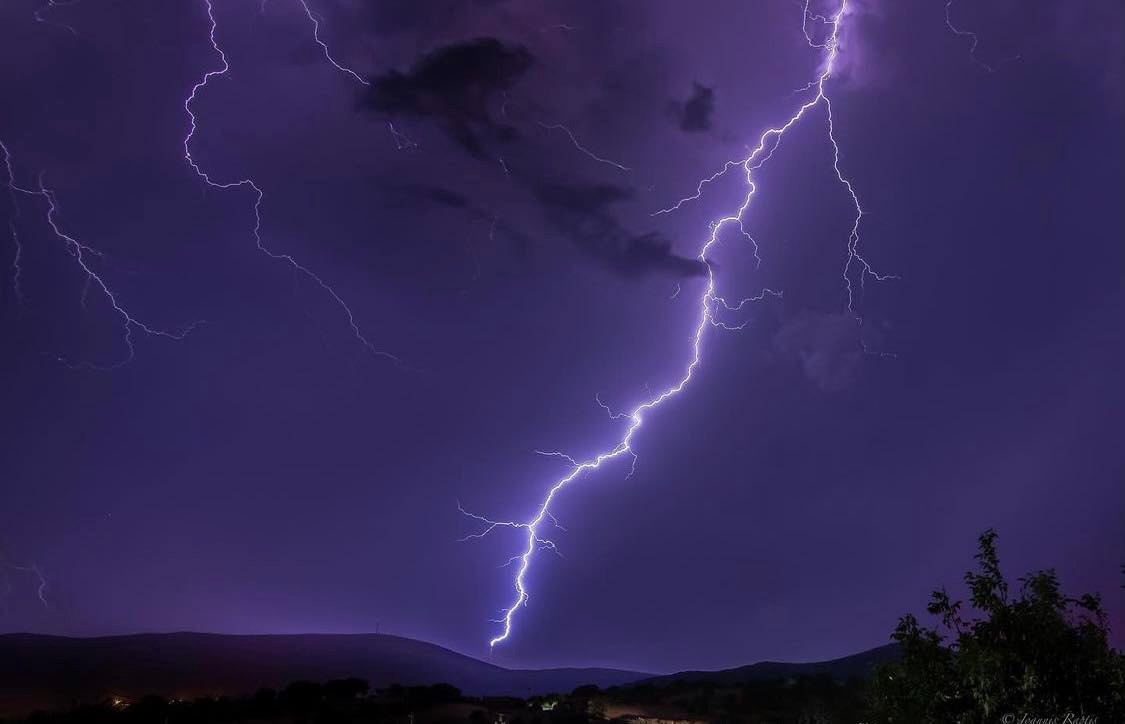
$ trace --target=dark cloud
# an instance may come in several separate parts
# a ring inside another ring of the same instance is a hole
[[[831,314],[804,313],[783,325],[774,336],[774,345],[782,353],[798,360],[806,376],[823,390],[838,391],[848,387],[856,377],[864,355],[859,339],[856,319],[849,313]]]
[[[361,98],[360,107],[389,115],[410,115],[435,118],[442,121],[451,137],[473,155],[484,155],[482,136],[488,136],[497,141],[511,141],[517,136],[515,128],[494,122],[489,111],[490,102],[495,95],[510,88],[532,65],[534,59],[524,47],[510,47],[495,38],[480,38],[468,42],[442,47],[424,54],[407,73],[395,70],[372,79],[370,87]]]
[[[711,118],[715,105],[714,89],[693,82],[693,93],[686,102],[674,102],[673,107],[677,116],[681,130],[688,132],[700,132],[710,130],[711,126]]]
[[[431,186],[412,188],[413,193],[422,198],[441,205],[461,209],[466,209],[470,208],[470,202],[468,198],[457,192],[444,188]]]
[[[607,184],[573,185],[554,183],[546,183],[536,186],[535,193],[549,223],[581,249],[613,272],[625,277],[631,277],[653,272],[661,272],[681,277],[696,276],[705,273],[705,267],[697,260],[678,256],[672,252],[670,241],[656,233],[634,234],[625,229],[612,212],[612,205],[631,198],[632,193],[629,189]]]
[[[402,190],[411,197],[420,199],[449,208],[461,211],[474,221],[489,224],[490,236],[495,237],[499,235],[511,242],[512,248],[518,256],[525,256],[531,244],[530,237],[492,211],[478,205],[465,195],[447,188],[432,186],[414,186]],[[387,189],[393,193],[395,189]]]

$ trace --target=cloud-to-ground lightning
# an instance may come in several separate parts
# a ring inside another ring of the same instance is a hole
[[[719,310],[737,310],[749,302],[780,293],[766,289],[758,295],[732,304],[718,294],[715,271],[707,255],[718,242],[720,231],[729,224],[740,225],[756,191],[753,173],[772,157],[786,132],[800,122],[813,109],[823,105],[826,111],[827,135],[833,149],[833,167],[837,178],[852,200],[856,213],[848,238],[844,277],[849,309],[855,316],[853,278],[858,275],[860,286],[868,275],[880,280],[891,277],[878,274],[861,254],[859,248],[859,227],[864,213],[852,184],[841,169],[839,145],[836,138],[826,86],[831,77],[839,52],[839,33],[847,7],[847,0],[843,0],[833,15],[814,15],[806,2],[803,10],[802,27],[811,46],[824,50],[826,56],[816,77],[805,89],[813,94],[783,123],[765,130],[747,156],[739,161],[728,162],[718,173],[699,182],[696,194],[659,213],[666,213],[702,195],[705,186],[737,165],[744,167],[747,190],[740,206],[733,212],[712,221],[709,234],[696,256],[706,269],[707,283],[699,299],[699,315],[691,337],[690,354],[683,372],[675,382],[647,399],[627,413],[615,413],[598,398],[596,402],[614,418],[628,419],[628,423],[616,443],[590,458],[580,461],[564,457],[570,467],[567,473],[552,483],[529,521],[501,522],[467,513],[472,518],[487,525],[483,531],[467,538],[482,537],[502,526],[526,531],[526,545],[514,559],[519,563],[513,582],[515,598],[502,612],[499,632],[488,642],[493,647],[511,637],[515,615],[529,599],[527,578],[535,554],[544,547],[539,531],[545,521],[553,521],[551,507],[564,488],[581,476],[619,458],[630,456],[636,462],[633,442],[649,414],[688,387],[701,365],[704,336],[709,326],[735,330],[743,325],[729,326],[715,316]],[[825,39],[818,43],[808,31],[810,21],[824,26]]]
[[[225,76],[231,70],[226,54],[217,40],[218,25],[214,13],[213,0],[203,0],[209,26],[208,41],[219,60],[220,68],[206,71],[192,87],[188,96],[184,99],[183,108],[189,119],[189,129],[182,142],[184,158],[198,177],[208,186],[223,190],[241,188],[249,189],[254,198],[253,208],[254,218],[252,233],[257,248],[272,259],[283,261],[315,283],[332,298],[344,313],[355,338],[372,353],[401,364],[401,359],[395,355],[378,348],[364,335],[351,308],[330,284],[288,253],[274,251],[265,244],[262,234],[262,216],[261,209],[265,196],[261,187],[250,177],[226,181],[217,181],[201,167],[192,154],[191,142],[197,130],[197,119],[192,107],[199,93],[206,88],[212,79]],[[352,70],[334,60],[326,44],[319,38],[319,21],[304,0],[298,0],[313,25],[313,39],[322,49],[328,61],[336,68],[366,85],[367,81]]]
[[[631,169],[617,162],[600,156],[595,153],[580,143],[569,127],[559,123],[547,124],[539,121],[539,125],[546,130],[561,130],[568,136],[575,148],[593,160],[616,168],[624,172],[629,172]]]
[[[954,0],[947,0],[945,7],[945,16],[946,24],[950,31],[960,37],[970,38],[969,56],[973,63],[977,65],[989,73],[995,73],[1003,64],[1020,59],[1020,54],[1002,59],[995,66],[980,59],[976,53],[979,43],[979,35],[975,32],[963,29],[955,25],[951,14]]]
[[[70,366],[102,370],[116,369],[130,362],[135,356],[133,333],[134,327],[149,335],[181,340],[200,324],[202,320],[193,322],[177,332],[160,329],[141,321],[123,306],[117,294],[93,267],[91,257],[101,257],[103,253],[61,230],[59,216],[59,205],[55,192],[46,186],[43,174],[39,175],[37,188],[28,188],[17,183],[11,153],[4,141],[0,141],[0,150],[3,154],[7,178],[7,186],[13,206],[13,214],[17,213],[19,208],[15,195],[17,193],[44,199],[47,206],[45,219],[54,237],[63,243],[69,254],[73,257],[85,276],[86,288],[96,287],[122,321],[125,333],[123,338],[128,352],[122,360],[106,365],[84,362],[74,363],[60,357],[60,361]],[[11,225],[12,236],[16,243],[16,253],[14,259],[13,281],[18,294],[22,295],[19,285],[20,273],[19,259],[22,251],[13,218]]]

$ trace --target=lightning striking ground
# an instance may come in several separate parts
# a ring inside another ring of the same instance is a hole
[[[742,203],[733,213],[711,221],[710,233],[696,256],[707,270],[707,284],[699,299],[699,316],[691,338],[690,355],[683,372],[677,381],[626,413],[615,413],[597,397],[597,403],[614,419],[621,418],[629,421],[618,442],[592,457],[582,461],[559,455],[570,464],[570,470],[551,485],[531,518],[524,522],[499,522],[467,512],[457,504],[462,513],[487,525],[483,531],[465,538],[480,538],[503,526],[526,531],[526,544],[522,552],[513,558],[519,565],[513,583],[516,598],[502,611],[500,632],[489,640],[490,649],[511,637],[516,614],[528,601],[527,577],[534,557],[544,546],[539,530],[545,521],[553,521],[551,506],[565,487],[580,477],[622,457],[631,456],[635,466],[636,458],[632,445],[648,414],[682,392],[693,380],[701,364],[704,335],[708,328],[738,329],[746,324],[731,326],[716,317],[718,310],[736,311],[752,301],[759,301],[767,295],[780,296],[779,292],[765,289],[759,295],[731,304],[718,294],[715,271],[708,257],[709,251],[717,244],[720,231],[729,224],[741,225],[757,188],[752,174],[772,157],[786,132],[797,124],[813,109],[823,105],[826,111],[827,135],[833,149],[833,168],[840,183],[848,193],[854,205],[855,215],[847,241],[847,254],[843,274],[850,312],[861,322],[855,310],[855,283],[861,287],[868,276],[883,280],[894,277],[877,273],[859,251],[859,228],[864,213],[852,184],[841,169],[839,145],[836,137],[826,85],[832,74],[839,52],[840,27],[848,7],[847,0],[843,0],[833,15],[812,14],[807,1],[803,7],[802,29],[810,46],[825,51],[826,56],[818,76],[803,90],[815,92],[812,98],[804,102],[784,123],[768,129],[761,134],[756,145],[744,159],[729,162],[717,173],[698,182],[696,194],[656,213],[667,213],[701,196],[705,187],[737,165],[745,169],[747,190]],[[823,26],[826,38],[818,43],[809,30],[810,22]],[[594,157],[619,168],[617,163]]]
[[[395,355],[378,348],[364,335],[351,308],[331,285],[288,253],[274,251],[265,244],[261,231],[262,223],[261,208],[265,197],[264,192],[251,177],[227,181],[216,181],[199,164],[192,155],[191,141],[197,130],[197,118],[191,107],[201,91],[205,89],[213,78],[226,76],[230,69],[227,57],[216,37],[217,25],[212,0],[203,0],[209,25],[208,40],[220,63],[220,68],[207,71],[192,87],[188,96],[184,99],[183,108],[189,119],[189,129],[182,142],[184,158],[195,173],[204,183],[213,188],[225,190],[239,188],[249,189],[253,195],[254,223],[252,233],[257,248],[268,257],[286,263],[312,281],[331,297],[344,313],[355,339],[372,353],[401,365],[403,361]],[[319,21],[304,0],[297,0],[312,23],[314,40],[322,49],[327,60],[337,69],[364,84],[369,84],[354,71],[334,60],[326,44],[319,38]]]

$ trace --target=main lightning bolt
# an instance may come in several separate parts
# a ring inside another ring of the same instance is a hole
[[[206,72],[193,86],[182,104],[189,120],[189,129],[183,140],[183,156],[197,176],[210,187],[221,189],[248,188],[253,194],[254,223],[252,233],[257,249],[269,257],[286,263],[312,281],[331,297],[344,313],[355,338],[373,354],[403,364],[400,358],[375,346],[363,333],[350,306],[325,280],[287,253],[274,251],[265,244],[261,231],[262,221],[261,208],[264,201],[264,191],[249,177],[228,181],[215,181],[196,161],[191,150],[191,141],[197,130],[197,118],[191,107],[200,92],[205,89],[213,78],[225,76],[231,68],[226,55],[216,38],[217,26],[212,0],[203,0],[209,25],[208,39],[220,63],[220,68]],[[349,75],[364,85],[369,84],[354,71],[338,63],[332,56],[326,44],[319,36],[319,21],[305,1],[297,0],[312,24],[314,41],[321,47],[326,58],[337,70]]]
[[[753,173],[772,157],[786,132],[817,107],[823,105],[826,113],[827,135],[833,149],[833,170],[854,204],[855,216],[847,240],[847,254],[843,274],[849,309],[857,320],[853,277],[861,287],[867,277],[883,280],[894,277],[876,272],[859,251],[859,228],[864,213],[852,184],[841,169],[839,145],[836,138],[831,105],[826,89],[839,53],[839,35],[842,21],[847,10],[847,0],[843,0],[833,15],[811,13],[808,0],[803,7],[802,29],[810,46],[824,50],[826,56],[819,74],[803,90],[814,94],[783,123],[761,133],[756,145],[745,158],[727,163],[719,172],[700,181],[695,195],[656,213],[667,213],[702,195],[705,186],[738,165],[745,170],[747,191],[740,206],[733,213],[711,221],[709,235],[696,256],[707,271],[707,284],[699,300],[699,316],[691,338],[690,355],[683,372],[677,381],[626,413],[614,413],[598,399],[598,403],[613,417],[628,420],[624,432],[614,445],[583,461],[561,456],[570,466],[569,471],[550,486],[532,518],[524,522],[500,522],[462,511],[472,518],[487,525],[483,531],[467,538],[479,538],[502,526],[526,531],[526,544],[522,552],[511,560],[519,564],[513,583],[516,598],[502,612],[500,632],[488,641],[491,648],[511,637],[515,614],[528,602],[527,577],[536,553],[548,546],[538,532],[545,522],[555,523],[550,507],[562,491],[572,482],[614,460],[628,456],[636,460],[633,442],[649,414],[685,390],[695,376],[701,363],[704,334],[710,326],[736,330],[715,317],[719,309],[736,311],[749,302],[762,299],[766,294],[780,295],[770,290],[732,305],[717,293],[715,272],[708,255],[725,226],[738,225],[743,234],[742,222],[756,190]],[[826,39],[818,42],[809,28],[810,24],[822,26]]]

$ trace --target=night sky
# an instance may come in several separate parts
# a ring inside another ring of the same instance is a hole
[[[502,528],[477,541],[482,526],[457,508],[498,520],[527,520],[568,463],[534,451],[561,451],[582,460],[616,444],[624,427],[597,405],[628,411],[682,375],[707,278],[696,257],[713,220],[736,210],[747,190],[738,167],[674,213],[659,214],[797,110],[826,58],[801,35],[801,3],[445,0],[309,0],[337,69],[315,42],[312,23],[297,0],[215,0],[216,37],[231,67],[196,93],[192,159],[218,184],[250,178],[262,191],[261,240],[329,285],[255,248],[253,189],[208,187],[184,159],[185,100],[206,72],[221,69],[201,2],[15,1],[0,8],[0,129],[18,188],[53,190],[58,229],[96,250],[82,257],[132,317],[155,330],[190,331],[181,341],[131,328],[136,353],[130,361],[122,318],[47,223],[48,198],[16,191],[1,205],[20,242],[3,235],[0,353],[0,546],[6,578],[0,630],[85,635],[155,631],[400,633],[484,657],[511,588],[524,532]],[[828,84],[840,160],[864,207],[860,250],[887,282],[867,278],[849,313],[844,277],[852,202],[835,177],[823,103],[806,113],[754,177],[758,190],[743,220],[762,261],[735,225],[723,229],[711,259],[719,290],[730,300],[780,290],[721,319],[736,331],[708,327],[691,387],[650,414],[635,438],[636,468],[620,458],[568,486],[551,509],[565,530],[549,530],[563,557],[538,553],[527,577],[531,598],[491,660],[507,666],[612,665],[655,671],[835,657],[885,643],[898,615],[921,610],[935,586],[957,591],[980,532],[994,526],[1009,575],[1056,566],[1067,592],[1101,591],[1122,644],[1125,511],[1123,8],[1119,2],[956,2],[951,17],[980,42],[947,27],[944,0],[857,3],[842,21],[838,64]]]

